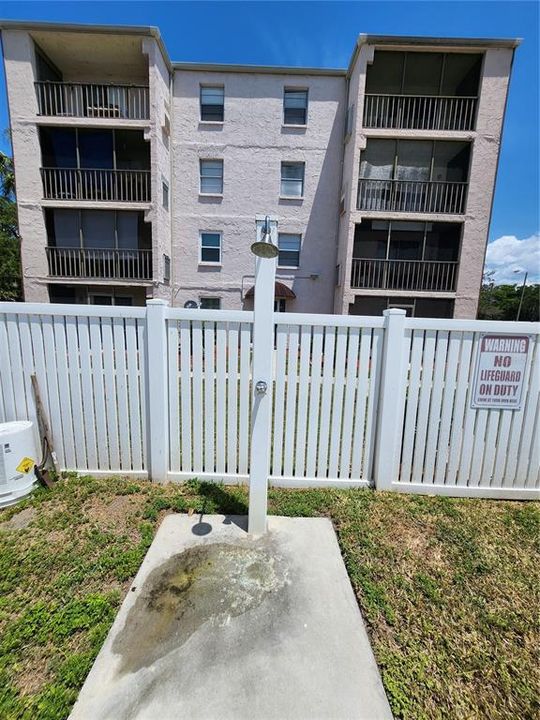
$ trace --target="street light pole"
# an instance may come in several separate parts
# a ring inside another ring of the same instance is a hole
[[[519,304],[516,316],[516,321],[519,321],[524,295],[526,284],[526,283],[528,276],[528,271],[525,271],[524,279],[523,281]],[[517,270],[513,272],[522,272],[518,270]]]
[[[277,241],[277,220],[266,217],[256,217],[256,242],[250,247],[256,257],[255,266],[252,384],[252,417],[249,492],[248,533],[255,535],[265,534],[267,527],[267,501],[268,479],[270,471],[270,435],[273,389],[273,319],[275,284],[275,276],[278,252]]]

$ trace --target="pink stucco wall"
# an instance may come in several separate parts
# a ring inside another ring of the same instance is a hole
[[[293,289],[297,297],[286,306],[293,312],[332,312],[336,256],[341,153],[344,116],[344,78],[271,74],[178,72],[174,78],[173,175],[173,212],[174,282],[179,288],[175,296],[175,304],[203,296],[220,296],[224,308],[242,308],[244,294],[253,283],[254,258],[249,249],[255,237],[255,215],[268,214],[278,217],[279,231],[303,234],[299,270],[278,270],[278,279]],[[282,124],[284,87],[301,87],[310,90],[307,128],[290,128]],[[201,84],[223,84],[225,92],[224,124],[200,123],[199,88]],[[224,162],[224,189],[222,198],[199,197],[199,158],[221,158]],[[305,187],[303,200],[279,199],[281,161],[305,161]],[[221,231],[224,240],[221,268],[199,266],[199,234],[201,230]]]

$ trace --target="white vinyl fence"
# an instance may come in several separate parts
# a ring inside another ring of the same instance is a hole
[[[273,365],[270,479],[274,484],[305,486],[359,486],[372,484],[381,489],[451,495],[520,498],[539,497],[540,376],[539,328],[535,324],[407,318],[397,310],[380,317],[275,314]],[[249,478],[251,408],[254,392],[251,374],[253,315],[247,312],[172,309],[159,301],[150,301],[146,308],[0,303],[0,421],[37,418],[30,376],[35,373],[61,467],[97,475],[117,473],[164,481],[191,478],[243,482]],[[472,387],[480,339],[485,332],[505,336],[528,335],[529,345],[521,407],[517,410],[471,409]]]

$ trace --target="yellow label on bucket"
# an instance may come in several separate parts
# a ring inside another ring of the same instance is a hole
[[[33,469],[35,465],[35,461],[31,458],[27,457],[24,457],[16,468],[17,472],[25,473],[25,474],[29,473]]]

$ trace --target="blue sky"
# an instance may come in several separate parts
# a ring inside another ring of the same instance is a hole
[[[499,243],[497,257],[510,257],[517,246],[519,253],[510,259],[533,272],[540,269],[539,240],[530,240],[540,229],[538,198],[540,191],[538,168],[539,146],[539,3],[518,1],[440,2],[361,2],[83,2],[4,2],[0,6],[0,16],[4,18],[67,22],[158,25],[172,60],[188,61],[346,67],[358,33],[503,37],[519,37],[524,40],[516,54],[510,91],[490,235],[490,240],[513,238]],[[0,128],[8,126],[4,81],[2,76],[0,87]],[[521,241],[528,239],[527,246],[515,245],[515,238]]]

